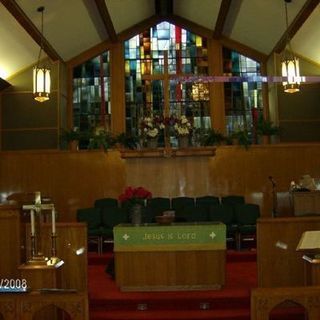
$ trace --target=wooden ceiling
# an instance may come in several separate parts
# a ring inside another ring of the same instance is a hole
[[[237,43],[255,52],[257,56],[266,57],[275,52],[281,52],[285,46],[286,40],[285,7],[284,0],[66,0],[0,0],[0,77],[6,79],[36,62],[38,55],[41,36],[41,16],[37,10],[38,6],[45,6],[44,19],[44,49],[46,53],[53,61],[61,60],[66,62],[78,56],[83,52],[106,41],[114,42],[119,41],[131,35],[130,30],[137,25],[148,25],[150,21],[166,21],[178,23],[183,27],[190,26],[209,37],[219,38],[226,43]],[[320,65],[320,9],[319,0],[293,0],[288,5],[289,27],[287,31],[290,37],[293,50],[299,55]]]

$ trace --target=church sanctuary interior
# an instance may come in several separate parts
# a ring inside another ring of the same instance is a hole
[[[205,320],[320,320],[320,0],[0,0],[0,320]]]

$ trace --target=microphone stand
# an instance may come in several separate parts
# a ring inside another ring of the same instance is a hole
[[[272,176],[270,176],[268,177],[272,185],[272,200],[273,204],[272,209],[272,218],[275,218],[277,215],[277,197],[275,187],[276,189],[276,185],[275,181],[274,181]]]

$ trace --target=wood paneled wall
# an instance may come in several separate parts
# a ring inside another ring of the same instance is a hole
[[[246,201],[261,205],[262,216],[270,216],[272,208],[272,190],[270,181],[267,177],[272,176],[275,181],[278,201],[278,208],[280,215],[291,215],[292,211],[288,190],[291,180],[298,180],[304,174],[309,174],[314,177],[320,177],[320,144],[279,144],[254,146],[246,150],[239,146],[225,146],[217,147],[215,157],[209,157],[135,158],[122,159],[118,150],[111,150],[105,153],[101,151],[61,152],[16,152],[0,154],[0,194],[3,201],[7,195],[18,192],[25,192],[40,191],[44,194],[50,196],[54,202],[59,213],[60,221],[74,221],[76,209],[92,206],[95,199],[106,197],[117,197],[127,185],[147,187],[156,196],[172,197],[185,195],[190,196],[213,195],[221,196],[230,194],[245,195]]]
[[[320,217],[298,217],[268,218],[259,218],[257,225],[257,247],[258,287],[292,287],[305,285],[304,262],[302,258],[303,253],[296,251],[297,246],[303,232],[310,230],[320,230]],[[270,272],[271,264],[272,260],[272,272]]]
[[[50,197],[55,204],[59,217],[59,221],[74,221],[76,209],[79,208],[92,207],[95,199],[106,197],[117,197],[123,189],[125,182],[125,172],[124,161],[121,159],[118,151],[103,152],[99,151],[70,152],[66,151],[48,152],[42,152],[23,152],[1,153],[0,160],[0,192],[3,200],[9,195],[13,193],[41,191],[42,194]]]
[[[0,260],[0,279],[15,279],[19,277],[18,267],[21,262],[20,241],[21,237],[20,222],[20,209],[16,206],[0,205],[0,251],[2,256]]]

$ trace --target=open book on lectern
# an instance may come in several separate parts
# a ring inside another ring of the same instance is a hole
[[[298,251],[302,251],[319,252],[320,254],[320,231],[306,231],[304,232],[303,232],[299,242],[296,249]]]

